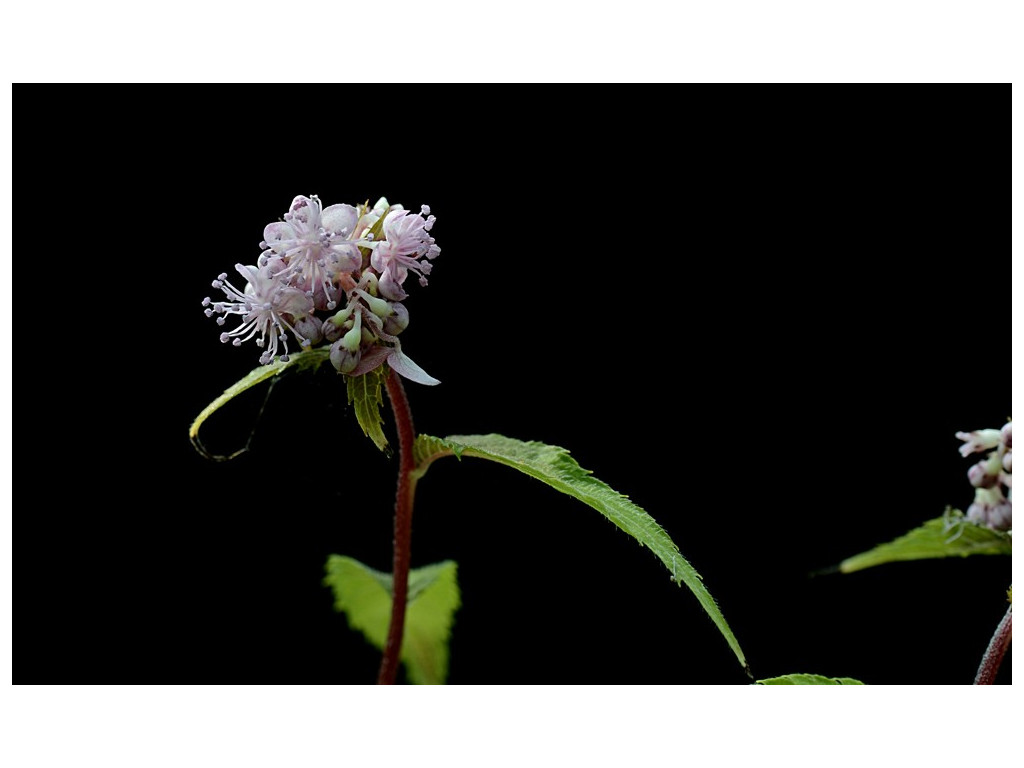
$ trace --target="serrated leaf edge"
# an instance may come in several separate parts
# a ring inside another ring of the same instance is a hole
[[[717,603],[707,590],[700,575],[681,554],[678,547],[667,533],[648,513],[625,496],[593,476],[593,472],[580,466],[565,448],[535,441],[523,441],[492,433],[487,435],[452,435],[443,439],[421,434],[414,447],[417,469],[417,477],[421,477],[435,460],[449,455],[482,458],[512,467],[588,505],[600,512],[615,525],[630,535],[643,546],[648,546],[670,572],[674,583],[687,586],[716,626],[749,676],[750,670],[740,646]],[[668,545],[668,552],[656,551],[611,514],[599,499],[589,500],[581,498],[567,482],[525,470],[526,462],[517,463],[506,457],[488,452],[467,442],[477,440],[487,441],[494,438],[511,442],[525,447],[553,451],[562,471],[579,472],[576,480],[590,484],[601,491],[612,494],[613,498],[638,511],[646,525],[637,525],[652,540],[663,537]]]

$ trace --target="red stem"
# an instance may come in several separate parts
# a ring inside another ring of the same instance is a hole
[[[415,467],[413,448],[415,437],[411,411],[400,378],[393,370],[389,370],[385,383],[396,421],[399,443],[399,472],[395,511],[393,574],[393,603],[388,633],[378,677],[377,684],[394,684],[396,679],[403,636],[408,589],[408,580],[411,558],[411,520],[415,482],[411,475]]]
[[[1011,640],[1012,632],[1012,604],[998,626],[982,659],[975,681],[975,685],[989,685],[994,683],[1002,661]]]

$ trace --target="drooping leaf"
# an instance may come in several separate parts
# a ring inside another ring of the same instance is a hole
[[[855,679],[846,677],[838,678],[830,678],[822,676],[810,674],[791,674],[783,676],[759,680],[755,681],[757,685],[865,685],[862,682]]]
[[[348,402],[354,406],[354,411],[358,422],[363,431],[381,451],[388,452],[388,442],[382,428],[383,421],[380,411],[383,401],[381,390],[383,379],[387,374],[387,369],[382,367],[359,376],[347,376],[347,384]]]
[[[841,572],[848,573],[890,562],[915,560],[984,554],[988,555],[1011,554],[1012,538],[1009,534],[995,531],[967,521],[959,510],[948,510],[945,516],[929,521],[899,538],[844,560],[838,567]]]
[[[455,612],[460,605],[460,595],[456,577],[457,565],[452,560],[439,563],[410,571],[404,635],[400,657],[406,668],[408,679],[415,684],[443,684],[447,678],[449,655],[448,642]],[[392,575],[376,571],[349,557],[331,555],[327,561],[324,583],[333,589],[336,609],[345,613],[349,626],[361,632],[372,645],[382,650],[385,644],[392,606]]]
[[[729,625],[696,571],[682,555],[670,537],[647,512],[591,475],[590,471],[580,467],[564,448],[537,442],[525,442],[495,434],[485,435],[456,435],[442,439],[420,434],[413,453],[417,463],[417,476],[421,476],[433,461],[443,456],[452,455],[461,458],[469,456],[491,460],[516,469],[594,508],[656,555],[671,573],[672,580],[689,588],[718,628],[741,664],[747,669],[745,657]]]
[[[193,422],[189,430],[189,437],[199,451],[205,453],[198,439],[198,433],[201,426],[213,413],[235,397],[258,384],[280,374],[286,370],[299,370],[315,368],[329,359],[329,349],[325,347],[300,352],[290,356],[289,362],[281,362],[279,358],[274,360],[271,364],[259,366],[229,388],[205,408]]]

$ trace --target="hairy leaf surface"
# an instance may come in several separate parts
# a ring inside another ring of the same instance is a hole
[[[818,675],[808,674],[791,674],[783,676],[758,680],[755,684],[762,685],[865,685],[862,682],[855,679],[846,677],[836,678],[830,678]]]
[[[1012,540],[1010,535],[968,522],[959,510],[949,510],[945,516],[931,520],[893,541],[846,559],[838,566],[842,573],[849,573],[889,562],[975,555],[1011,554]]]
[[[460,605],[460,595],[456,577],[457,565],[453,560],[410,570],[404,637],[400,656],[411,682],[419,684],[443,684],[447,676],[449,656],[448,642],[455,612]],[[393,580],[392,575],[372,569],[352,558],[332,554],[327,561],[324,583],[333,589],[336,609],[345,613],[349,625],[363,634],[369,642],[380,650],[384,647],[391,613]]]
[[[504,464],[539,480],[561,492],[571,496],[592,507],[656,555],[670,572],[672,580],[689,588],[725,638],[741,665],[747,668],[745,657],[732,631],[718,606],[704,585],[699,574],[680,553],[679,549],[662,527],[645,511],[579,466],[566,449],[537,442],[526,442],[495,434],[483,435],[456,435],[443,439],[422,435],[417,438],[414,454],[418,466],[417,474],[421,476],[435,459],[449,455],[481,458]]]
[[[363,431],[381,451],[389,452],[388,442],[383,430],[383,420],[380,412],[383,402],[381,390],[384,376],[387,376],[387,368],[381,367],[362,375],[346,377],[347,383],[348,402],[352,405],[358,422]]]

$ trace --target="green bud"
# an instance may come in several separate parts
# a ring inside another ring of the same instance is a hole
[[[348,351],[354,353],[360,346],[362,339],[362,329],[354,327],[342,337],[342,344]]]
[[[348,331],[342,339],[342,345],[349,351],[353,353],[359,348],[362,340],[361,317],[361,313],[356,313],[354,323],[352,329]]]
[[[391,308],[388,302],[379,298],[369,297],[367,302],[372,312],[380,318],[387,318],[392,312]]]
[[[350,316],[353,310],[353,306],[350,305],[343,309],[338,311],[335,315],[330,318],[331,322],[340,327]]]
[[[375,274],[371,272],[363,272],[363,279],[366,283],[365,290],[375,297],[378,293],[378,280]]]

